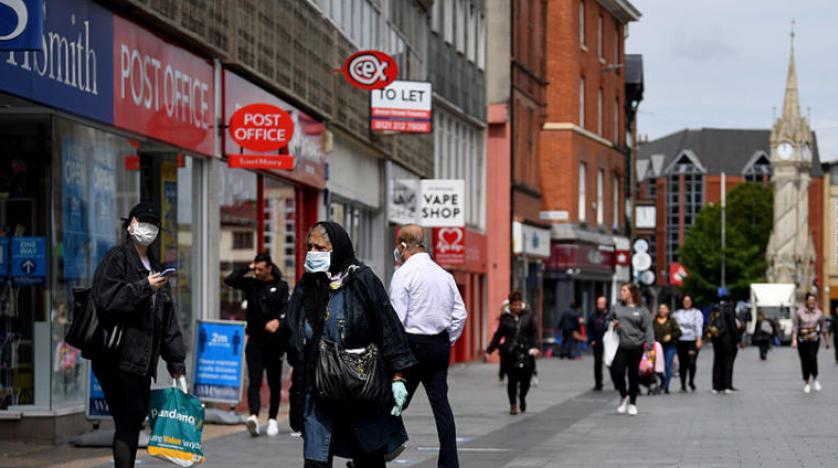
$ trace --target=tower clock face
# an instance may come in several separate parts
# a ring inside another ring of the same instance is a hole
[[[808,161],[811,159],[811,155],[810,148],[808,144],[805,144],[802,149],[802,154],[803,160]]]
[[[788,160],[792,156],[793,148],[791,144],[787,142],[784,142],[777,146],[777,152],[778,156],[784,160]]]

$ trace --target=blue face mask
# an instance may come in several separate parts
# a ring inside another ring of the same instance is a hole
[[[331,252],[322,252],[311,251],[307,252],[305,261],[304,268],[307,273],[328,273],[330,265]]]

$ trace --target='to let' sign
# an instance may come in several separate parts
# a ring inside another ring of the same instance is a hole
[[[294,125],[290,114],[276,106],[264,103],[257,103],[242,107],[231,116],[229,124],[229,131],[232,138],[237,144],[252,151],[267,152],[273,151],[288,145],[293,135]]]

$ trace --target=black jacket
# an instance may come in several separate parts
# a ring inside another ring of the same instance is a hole
[[[265,282],[246,275],[251,271],[248,267],[231,272],[224,281],[228,286],[244,291],[247,301],[246,317],[247,325],[246,332],[251,339],[261,339],[268,338],[270,334],[264,329],[266,323],[275,319],[283,322],[287,311],[289,291],[288,285],[281,277],[281,273],[273,266],[273,277],[271,282]]]
[[[516,358],[520,356],[528,356],[528,351],[532,348],[539,348],[537,333],[537,327],[531,313],[526,308],[517,318],[510,312],[505,312],[501,315],[499,325],[489,345],[485,351],[491,354],[494,350],[499,349],[505,367],[512,364],[511,358]]]
[[[587,320],[586,330],[588,337],[588,343],[596,342],[597,345],[601,345],[603,337],[608,327],[609,322],[608,319],[609,311],[607,308],[601,315],[598,310],[596,310],[590,314]]]
[[[733,350],[741,340],[742,332],[737,325],[736,313],[733,304],[725,302],[720,304],[718,312],[710,312],[707,334],[712,341],[715,349],[728,350]]]
[[[418,364],[409,348],[405,331],[380,280],[368,266],[362,265],[345,278],[345,315],[348,325],[343,344],[345,348],[363,348],[374,342],[381,351],[382,360],[388,375],[403,371]],[[315,358],[315,347],[311,341],[307,342],[304,331],[306,316],[303,306],[303,298],[306,293],[302,284],[297,284],[289,302],[287,318],[283,326],[288,328],[282,333],[290,335],[288,346],[288,362],[295,368],[292,377],[290,420],[291,425],[296,431],[302,427],[305,391],[312,385],[311,376],[306,365]],[[380,408],[380,410],[389,412],[390,408]]]
[[[94,277],[91,294],[96,306],[99,319],[105,327],[117,325],[123,328],[122,341],[118,349],[110,351],[94,350],[92,360],[109,360],[121,370],[138,374],[156,376],[157,363],[161,354],[166,363],[170,374],[185,374],[185,348],[178,318],[168,284],[156,292],[150,286],[147,279],[149,272],[145,269],[135,248],[129,240],[122,245],[112,248],[98,265]],[[151,268],[156,271],[161,271],[159,263],[150,255]]]

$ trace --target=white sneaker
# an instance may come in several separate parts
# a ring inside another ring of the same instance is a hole
[[[636,406],[637,405],[631,404],[628,407],[628,415],[632,416],[636,416],[638,414],[638,410]]]
[[[274,419],[269,419],[267,428],[266,432],[268,436],[272,437],[277,436],[279,431],[277,421]]]
[[[804,387],[803,391],[804,391],[805,394],[809,394],[811,392],[811,388],[810,384],[807,383]]]
[[[711,394],[716,395],[720,392],[719,391],[715,389],[712,389],[711,392]]]
[[[725,396],[726,395],[734,394],[736,392],[733,390],[729,389],[725,389],[724,392]]]
[[[622,400],[622,401],[620,405],[618,406],[617,411],[620,414],[625,414],[628,408],[629,401],[628,397],[627,397]]]
[[[822,389],[822,387],[818,380],[815,380],[814,383],[814,389],[816,392],[820,392]]]
[[[251,436],[256,437],[260,435],[260,428],[258,419],[256,415],[252,415],[246,419],[246,424],[247,428],[251,435]]]

